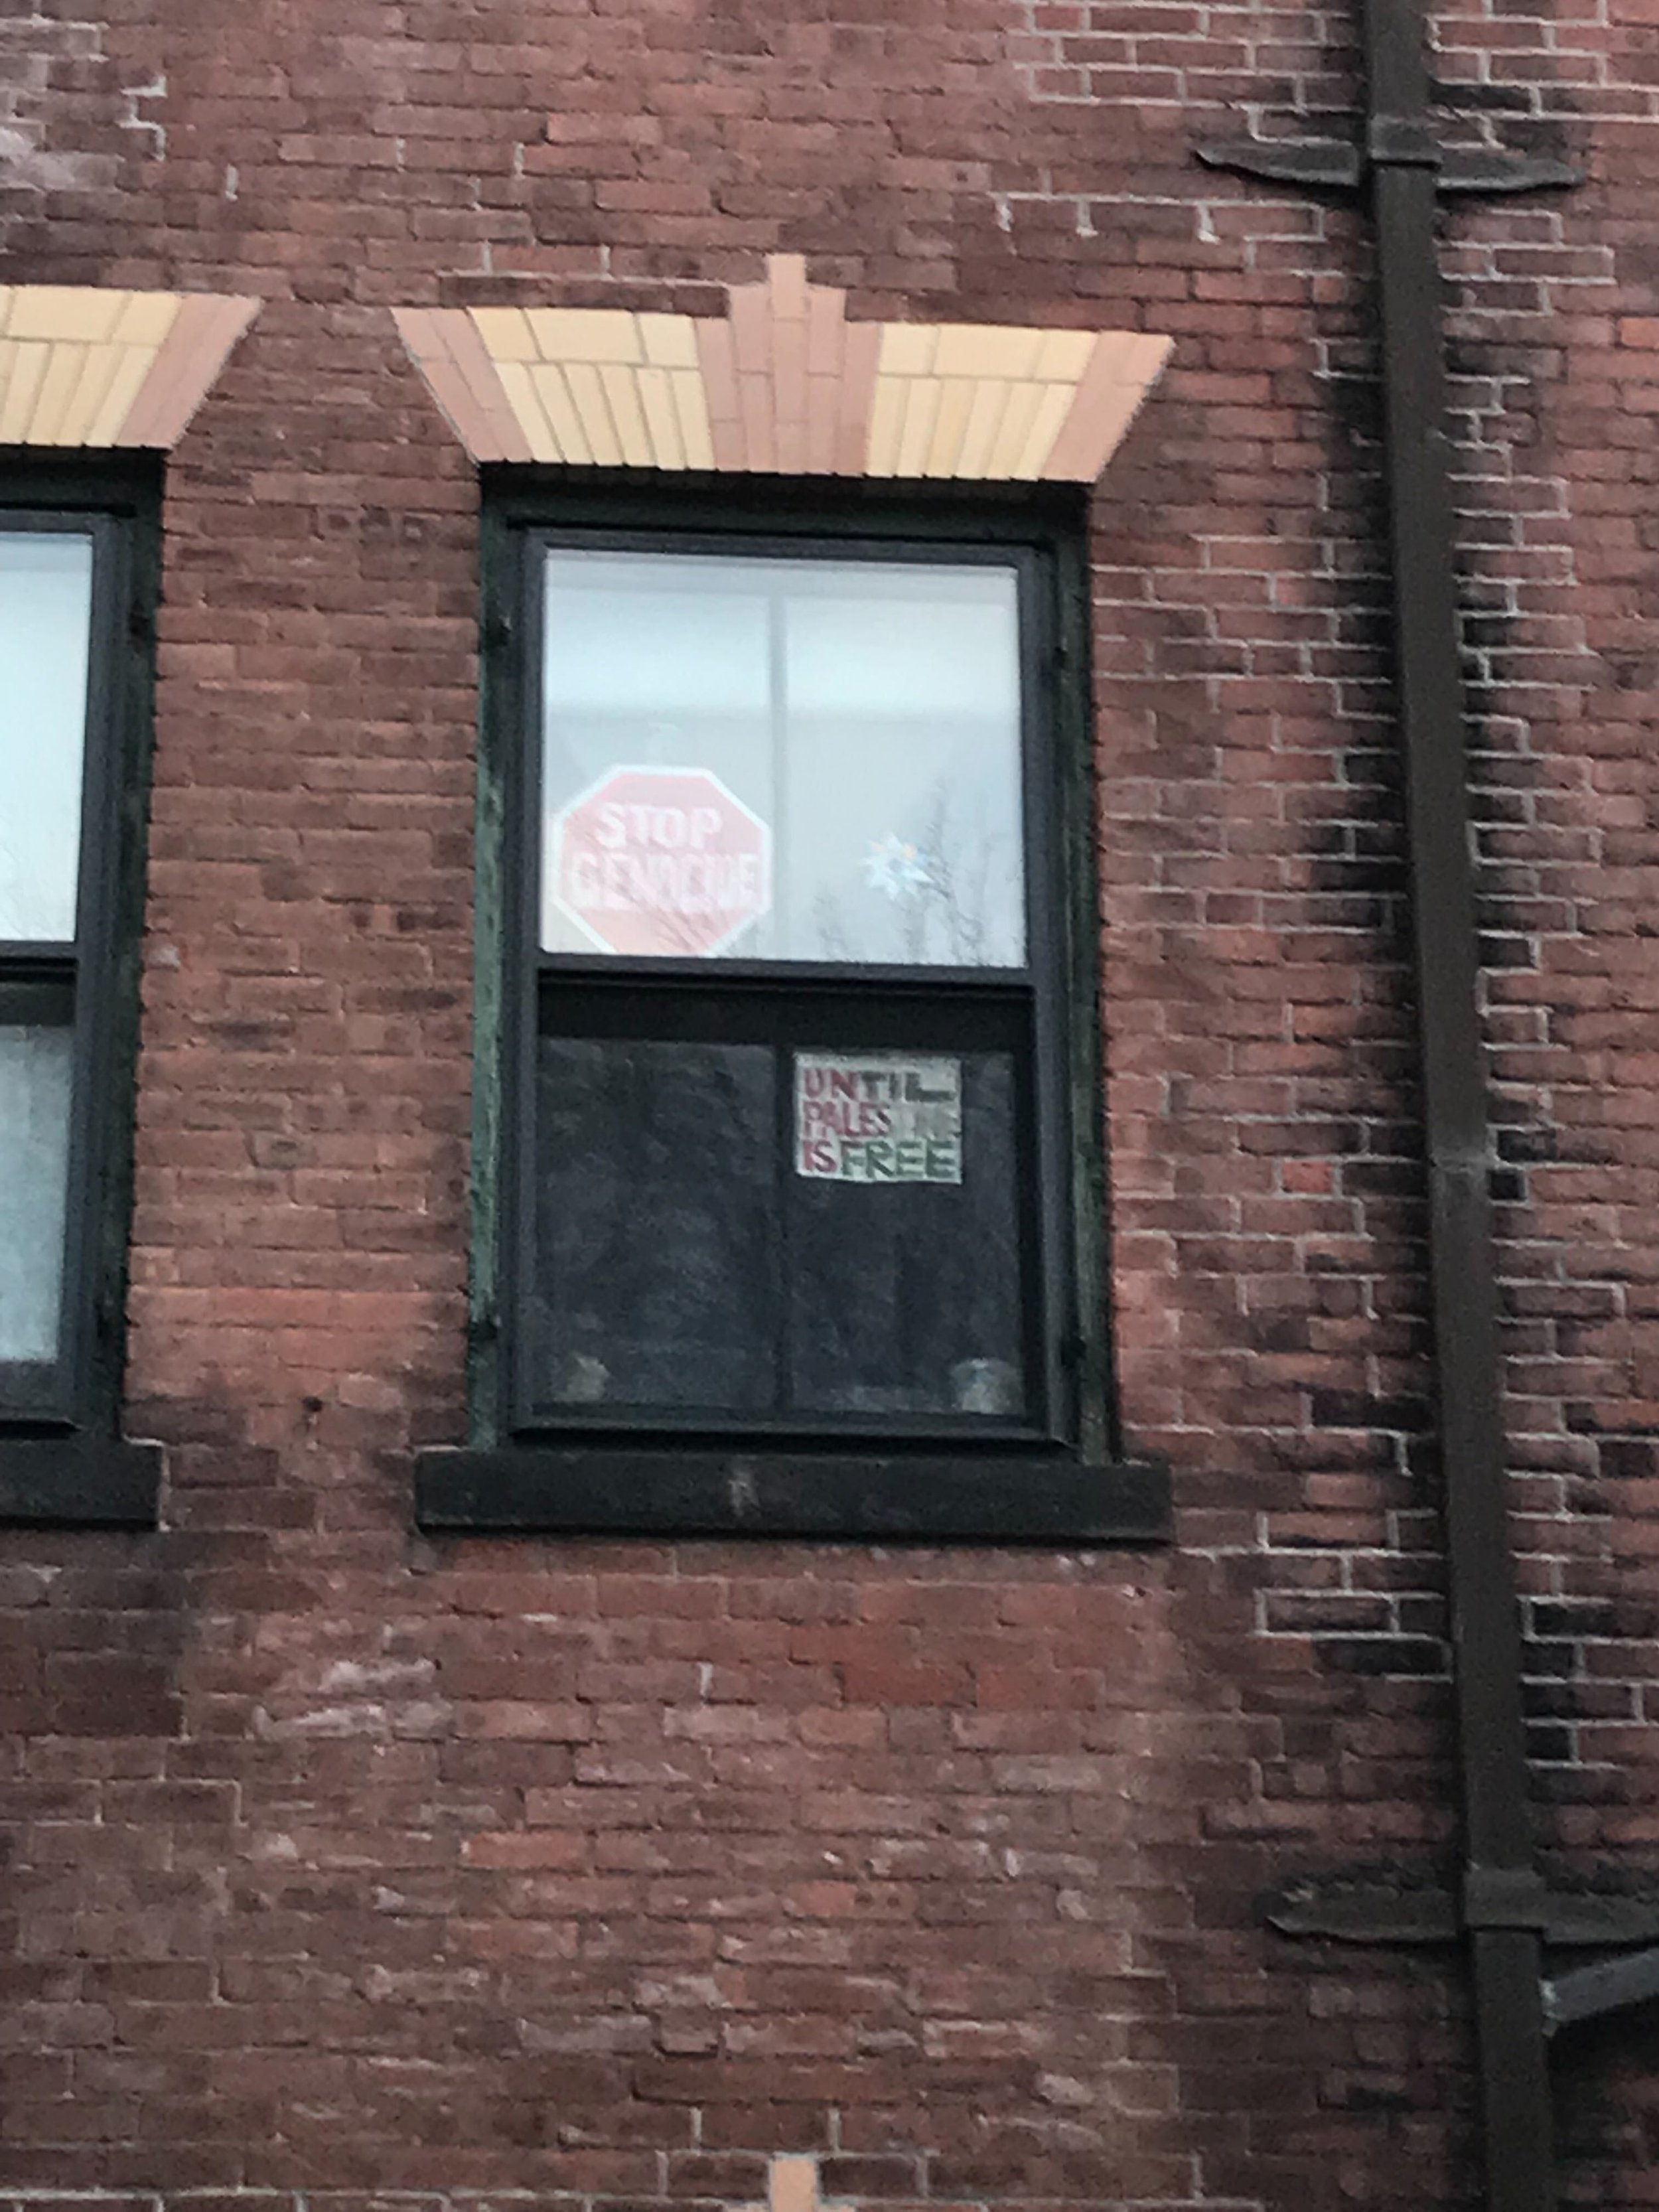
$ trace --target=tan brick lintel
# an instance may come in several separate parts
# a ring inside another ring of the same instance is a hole
[[[246,297],[64,286],[0,286],[0,444],[52,448],[172,448],[208,392],[261,303]]]
[[[724,319],[614,308],[502,307],[394,310],[399,331],[431,391],[474,459],[637,469],[991,481],[1093,481],[1101,473],[1164,367],[1172,342],[1154,334],[994,325],[848,322],[842,290],[810,283],[801,257],[773,256],[762,283],[732,288]]]

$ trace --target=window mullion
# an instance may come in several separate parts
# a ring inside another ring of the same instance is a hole
[[[793,1377],[794,1368],[794,1281],[793,1252],[793,1180],[790,1169],[793,1139],[793,1049],[789,1043],[781,1042],[773,1053],[775,1099],[772,1186],[776,1256],[777,1310],[774,1358],[774,1414],[786,1420],[793,1410]]]
[[[602,978],[568,976],[545,963],[538,975],[538,1030],[592,1035],[723,1037],[733,1042],[842,1042],[854,1049],[946,1048],[962,1042],[1029,1041],[1037,994],[1027,983],[940,983],[918,970],[913,981],[864,982],[854,970],[830,983],[805,981],[781,966],[767,977],[728,981],[712,967],[670,977],[612,973]]]

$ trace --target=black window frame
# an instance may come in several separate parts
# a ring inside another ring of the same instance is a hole
[[[0,450],[0,529],[88,535],[94,545],[76,933],[74,939],[0,941],[0,1015],[46,1017],[73,1026],[61,1349],[56,1362],[0,1364],[0,1523],[149,1526],[155,1522],[161,1473],[161,1447],[120,1436],[128,1234],[131,1211],[132,1130],[153,680],[153,643],[159,579],[160,460],[148,455],[71,465]]]
[[[1125,1458],[1116,1421],[1105,1306],[1105,1226],[1089,698],[1085,501],[1073,487],[963,488],[700,479],[658,489],[630,477],[486,471],[482,515],[482,637],[468,1446],[417,1455],[416,1518],[427,1528],[1095,1541],[1157,1540],[1168,1532],[1168,1475],[1158,1463]],[[595,550],[1012,566],[1020,573],[1022,728],[1030,984],[1004,969],[896,969],[789,961],[656,962],[542,952],[535,902],[539,778],[540,550],[574,544]],[[1006,1049],[1030,1022],[1034,1065],[1018,1069],[1042,1259],[1024,1301],[1040,1317],[1041,1404],[1031,1422],[962,1425],[899,1417],[797,1422],[536,1413],[526,1401],[520,1373],[535,1041],[550,1001],[562,1034],[821,1042],[826,1018],[849,1046]]]

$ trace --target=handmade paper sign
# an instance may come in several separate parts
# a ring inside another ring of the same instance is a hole
[[[800,1176],[860,1183],[959,1183],[963,1181],[961,1062],[955,1058],[885,1053],[844,1054],[797,1052],[794,1061],[796,1167]]]

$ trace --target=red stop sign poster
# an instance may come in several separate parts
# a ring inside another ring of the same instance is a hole
[[[544,890],[544,942],[562,936],[556,916],[574,924],[582,939],[613,954],[659,957],[705,957],[718,952],[772,907],[770,830],[715,775],[703,769],[626,767],[612,769],[552,817]]]

